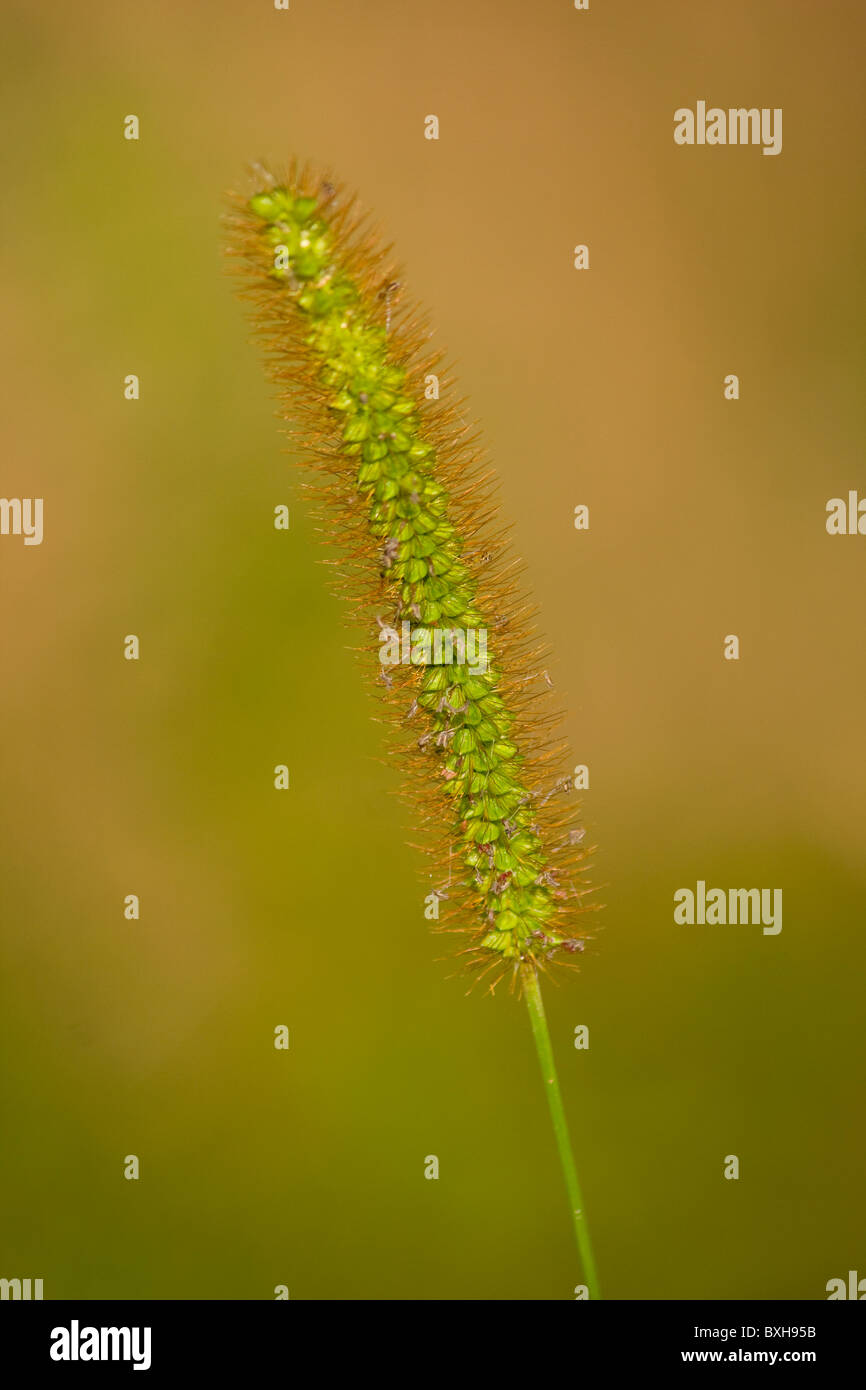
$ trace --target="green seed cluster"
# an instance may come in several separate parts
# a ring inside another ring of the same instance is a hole
[[[464,546],[449,516],[449,494],[436,477],[436,450],[424,437],[418,403],[407,387],[407,369],[393,359],[387,327],[379,323],[358,283],[339,263],[337,240],[316,199],[278,187],[251,198],[249,208],[262,223],[261,236],[269,248],[270,275],[282,284],[302,317],[304,343],[316,368],[317,384],[324,390],[342,456],[352,461],[358,498],[394,595],[397,620],[429,628],[484,629],[485,617],[477,606],[477,587],[463,560]],[[522,760],[512,736],[514,721],[499,692],[502,679],[491,662],[486,671],[473,672],[467,664],[429,665],[418,671],[416,703],[429,722],[418,745],[431,757],[431,776],[453,806],[453,832],[479,904],[479,945],[502,959],[538,959],[560,946],[577,947],[552,921],[562,894],[534,825],[533,797],[522,781]]]

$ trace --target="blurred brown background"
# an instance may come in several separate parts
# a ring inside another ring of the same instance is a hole
[[[502,497],[551,637],[576,760],[591,766],[585,806],[607,909],[581,975],[547,998],[606,1296],[622,1298],[824,1298],[826,1280],[866,1266],[863,1184],[864,539],[826,535],[825,502],[866,484],[863,466],[863,14],[851,3],[620,4],[486,0],[360,4],[344,0],[127,6],[86,0],[72,9],[6,5],[3,56],[4,496],[44,496],[44,545],[1,537],[3,1043],[0,1276],[43,1277],[46,1297],[267,1298],[284,1282],[294,1298],[569,1298],[579,1273],[527,1021],[514,1000],[464,998],[423,918],[423,886],[365,690],[275,423],[273,402],[221,261],[221,198],[252,159],[298,155],[332,167],[373,208],[451,353],[502,478]],[[675,147],[673,111],[697,103],[784,108],[784,149]],[[783,888],[784,929],[674,926],[672,893],[696,882]],[[291,533],[272,530],[276,503],[292,505]],[[272,790],[275,763],[291,766],[291,792]],[[740,635],[740,663],[722,660],[724,634]],[[125,894],[141,894],[141,922],[123,920]],[[122,660],[124,634],[140,635],[141,661]],[[141,375],[141,401],[122,399],[126,373]],[[572,269],[574,244],[590,245],[590,271]],[[288,1055],[271,1047],[277,1023],[292,1029]],[[741,400],[723,400],[723,376],[740,375]],[[590,1025],[589,1052],[570,1046],[575,1024]],[[140,142],[121,138],[126,114],[140,116]],[[574,531],[573,508],[590,505],[590,532]],[[141,1159],[139,1183],[122,1179],[128,1153]],[[439,142],[422,138],[427,113],[440,117]],[[721,1176],[728,1153],[740,1156],[739,1182]],[[440,1156],[440,1181],[422,1177],[429,1153]]]

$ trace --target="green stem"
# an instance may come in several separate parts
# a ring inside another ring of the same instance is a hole
[[[525,966],[522,972],[523,987],[530,1016],[532,1029],[543,1077],[570,1206],[577,1245],[590,1300],[599,1300],[601,1296],[588,1226],[556,1071],[550,1035],[544,1009],[537,972],[534,966]]]

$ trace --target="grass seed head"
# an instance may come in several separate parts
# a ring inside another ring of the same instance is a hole
[[[315,489],[326,529],[339,546],[338,587],[371,629],[368,659],[395,735],[392,748],[432,859],[438,930],[466,935],[460,958],[492,988],[505,974],[519,987],[521,966],[545,969],[554,961],[573,965],[586,940],[587,855],[550,703],[549,680],[528,604],[499,518],[494,475],[486,465],[459,400],[453,407],[425,396],[424,383],[435,368],[447,396],[454,394],[441,355],[429,353],[427,327],[404,301],[402,277],[336,181],[292,166],[281,179],[258,168],[254,193],[233,199],[230,249],[288,423],[318,477]],[[472,659],[449,634],[485,634],[486,663]],[[380,661],[386,641],[399,656],[391,665]]]

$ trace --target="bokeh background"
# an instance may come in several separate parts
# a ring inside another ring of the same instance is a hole
[[[268,3],[79,3],[72,9],[7,3],[3,63],[4,496],[44,496],[44,545],[1,538],[3,955],[0,1275],[44,1278],[46,1298],[269,1298],[282,1282],[294,1298],[569,1299],[579,1274],[528,1023],[516,1000],[465,995],[423,917],[424,882],[359,672],[244,318],[224,273],[219,215],[250,159],[307,156],[356,186],[394,244],[480,419],[550,639],[575,758],[591,767],[584,805],[606,908],[579,977],[548,993],[548,1008],[607,1297],[824,1298],[827,1279],[866,1267],[863,1181],[864,539],[826,535],[827,498],[864,490],[863,15],[852,3],[609,4],[504,0],[296,0],[281,14]],[[672,112],[698,101],[784,109],[784,150],[676,148]],[[675,927],[672,893],[696,882],[783,887],[784,929]],[[275,763],[291,766],[291,792],[273,791]],[[271,526],[278,502],[293,509],[288,536]],[[140,635],[141,661],[122,660],[124,634]],[[727,632],[741,637],[740,663],[721,659]],[[140,894],[141,922],[124,921],[123,897]],[[123,400],[123,378],[140,374],[141,401]],[[740,402],[722,399],[727,372],[741,377]],[[272,1049],[277,1023],[291,1027],[290,1053]],[[571,268],[577,242],[590,245],[590,271]],[[139,143],[121,138],[127,113],[141,118]],[[574,531],[573,508],[590,505],[590,532]],[[589,1052],[571,1046],[577,1023],[590,1026]],[[426,1154],[440,1156],[440,1181],[423,1179]],[[740,1181],[722,1178],[728,1153],[740,1156]],[[122,1178],[128,1153],[141,1160],[140,1182]],[[422,138],[428,113],[441,121],[439,142]]]

